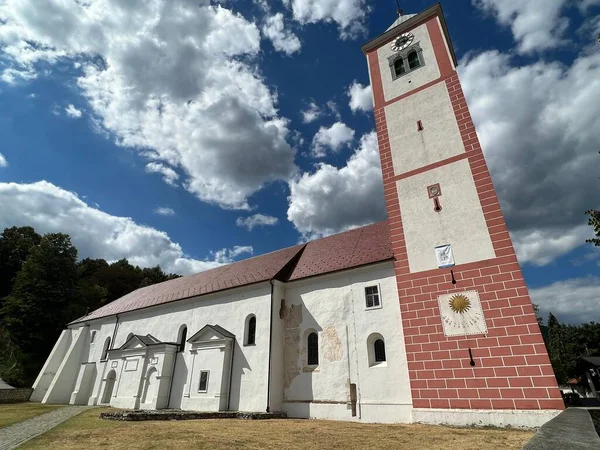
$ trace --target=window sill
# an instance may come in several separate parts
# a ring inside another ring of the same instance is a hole
[[[252,344],[243,344],[243,347],[255,347],[256,345],[256,343]]]
[[[371,310],[375,310],[382,309],[382,305],[380,304],[381,305],[370,307],[366,307],[365,310],[367,311]]]
[[[303,372],[307,373],[316,372],[320,372],[320,367],[317,365],[308,365],[303,367]]]
[[[377,362],[370,365],[370,368],[387,367],[387,361],[382,361],[384,362]]]

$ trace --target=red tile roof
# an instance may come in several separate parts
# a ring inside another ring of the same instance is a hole
[[[334,235],[308,243],[301,256],[287,280],[290,281],[333,272],[391,259],[393,258],[388,221],[384,221],[371,225]]]
[[[72,323],[82,322],[198,296],[252,284],[273,279],[284,281],[296,280],[392,259],[393,257],[390,240],[389,227],[386,221],[353,230],[277,251],[206,271],[138,289],[78,319]]]

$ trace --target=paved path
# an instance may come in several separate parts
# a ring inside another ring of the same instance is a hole
[[[0,450],[8,450],[16,448],[21,444],[53,428],[61,423],[90,408],[90,406],[66,406],[10,426],[0,429]]]

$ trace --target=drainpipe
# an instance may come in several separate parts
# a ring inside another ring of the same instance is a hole
[[[267,404],[266,411],[268,414],[270,411],[270,399],[271,381],[272,359],[272,347],[273,325],[273,316],[274,294],[274,288],[273,279],[270,280],[271,289],[270,302],[271,300],[270,309],[270,319],[269,342],[268,365]]]

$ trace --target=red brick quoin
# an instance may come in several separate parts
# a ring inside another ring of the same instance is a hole
[[[376,50],[367,55],[373,85],[375,125],[378,137],[385,196],[393,250],[396,259],[395,267],[406,346],[413,404],[417,408],[431,408],[519,410],[564,409],[563,403],[522,274],[456,71],[447,63],[448,55],[435,17],[427,21],[437,59],[444,58],[441,78],[403,96],[386,102],[384,98]],[[449,268],[410,274],[396,181],[461,159],[468,159],[496,257],[489,260],[460,265],[453,268],[457,284],[453,286]],[[384,107],[438,83],[445,83],[450,96],[465,148],[465,154],[404,174],[394,174]],[[437,298],[441,294],[478,290],[488,330],[486,335],[448,337],[444,335]],[[470,366],[469,349],[471,349],[476,366]]]

